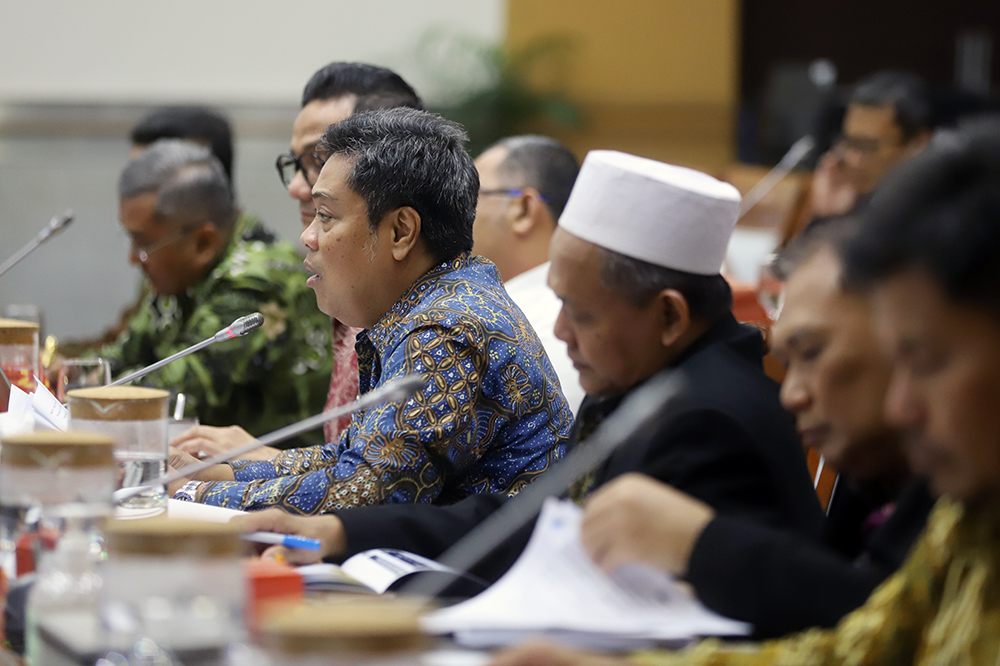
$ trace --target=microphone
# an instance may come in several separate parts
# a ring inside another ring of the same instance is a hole
[[[24,258],[40,245],[61,231],[74,220],[74,215],[72,211],[68,211],[61,216],[55,216],[49,222],[36,236],[2,264],[0,264],[0,276],[1,276]]]
[[[344,415],[389,402],[402,400],[421,389],[427,382],[427,376],[423,374],[411,374],[390,382],[378,389],[368,392],[353,402],[318,414],[272,432],[256,440],[242,446],[223,452],[192,465],[167,474],[147,484],[117,490],[113,494],[114,501],[119,502],[151,489],[171,483],[179,479],[191,476],[217,464],[227,462],[258,448],[275,444],[297,436],[320,426],[327,421],[332,420]]]
[[[742,218],[751,209],[756,205],[783,179],[807,157],[816,148],[816,141],[812,136],[806,135],[796,141],[775,167],[764,176],[747,194],[742,200],[739,208],[738,219]]]
[[[469,571],[537,514],[548,497],[563,495],[579,479],[602,464],[618,447],[646,431],[672,407],[685,389],[686,382],[682,371],[674,370],[655,377],[627,397],[584,443],[526,487],[444,552],[437,560],[442,565],[464,572]],[[448,579],[418,577],[400,588],[399,593],[432,598],[444,591],[452,581]]]
[[[235,320],[230,326],[217,332],[213,337],[213,341],[219,341],[241,336],[245,335],[262,326],[264,322],[264,317],[258,311]]]
[[[213,336],[159,361],[108,384],[108,386],[117,386],[142,377],[182,357],[200,350],[217,342],[245,335],[260,327],[264,322],[264,317],[259,313],[252,314],[239,318],[227,327],[219,331]]]

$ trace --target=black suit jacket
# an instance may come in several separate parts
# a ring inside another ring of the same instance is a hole
[[[924,527],[934,501],[923,481],[912,484],[901,496],[893,515],[867,539],[858,557],[844,557],[845,543],[831,542],[820,545],[804,540],[797,535],[729,516],[720,516],[713,520],[701,535],[692,552],[687,578],[705,605],[726,616],[754,623],[758,637],[772,637],[812,627],[833,627],[846,614],[861,606],[877,586],[899,568]],[[850,530],[830,530],[827,535],[849,535]],[[853,526],[856,533],[860,527],[860,521]]]
[[[821,541],[823,515],[811,483],[792,417],[779,405],[777,385],[764,374],[761,361],[764,344],[757,330],[739,324],[728,314],[687,349],[673,365],[683,369],[688,382],[678,409],[671,409],[646,435],[626,443],[595,473],[594,488],[626,472],[641,472],[671,485],[713,506],[719,514],[735,516],[765,525],[792,531],[808,541]],[[451,506],[411,505],[387,505],[338,511],[347,536],[347,556],[371,548],[398,548],[435,558],[506,501],[504,495],[473,495]],[[534,525],[527,525],[473,572],[493,581],[510,566],[522,550]],[[611,413],[622,397],[604,401],[588,398],[581,407],[576,430],[587,429],[587,421]]]

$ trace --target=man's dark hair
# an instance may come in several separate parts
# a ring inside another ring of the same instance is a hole
[[[829,247],[839,255],[848,240],[852,238],[857,230],[857,218],[850,216],[836,216],[819,220],[810,225],[799,235],[790,241],[784,248],[779,251],[771,267],[776,277],[784,282],[800,267],[820,251]]]
[[[220,162],[227,177],[232,183],[234,153],[231,127],[227,119],[214,111],[203,107],[192,106],[190,107],[167,107],[155,110],[138,122],[133,128],[130,135],[131,143],[140,146],[146,146],[162,139],[184,139],[208,145],[212,153]]]
[[[538,190],[545,198],[545,202],[554,219],[558,220],[566,204],[580,168],[579,163],[571,151],[561,143],[549,137],[537,135],[523,135],[503,139],[492,145],[487,150],[497,147],[506,149],[507,155],[498,167],[506,188],[532,187]]]
[[[429,112],[406,108],[357,113],[328,128],[319,146],[320,150],[331,156],[342,155],[355,162],[346,184],[365,200],[370,228],[375,230],[382,218],[391,211],[404,206],[413,207],[421,217],[421,236],[430,253],[439,261],[448,260],[471,250],[473,244],[472,227],[475,216],[479,186],[478,173],[464,146],[468,136],[459,125]]]
[[[732,293],[728,282],[720,275],[699,275],[660,266],[599,247],[599,251],[603,258],[600,277],[604,285],[617,292],[636,307],[646,306],[663,289],[674,289],[681,293],[687,302],[691,318],[710,323],[717,320],[732,309]]]
[[[847,281],[861,287],[868,287],[906,269],[918,269],[928,275],[951,300],[981,307],[1000,316],[1000,123],[994,121],[956,132],[948,141],[935,144],[891,172],[876,192],[869,207],[862,216],[859,232],[848,244],[845,253],[845,268]]]
[[[301,105],[305,106],[315,100],[329,100],[351,95],[356,96],[355,113],[359,112],[401,107],[424,109],[423,103],[412,87],[396,73],[386,68],[356,62],[332,62],[314,73],[304,88]]]
[[[918,76],[911,73],[883,71],[863,80],[857,84],[849,100],[851,104],[882,107],[890,106],[894,109],[896,124],[900,127],[903,141],[908,141],[921,131],[931,127],[932,110],[925,84]]]
[[[155,212],[159,218],[181,226],[209,221],[227,235],[234,227],[237,216],[230,183],[219,162],[206,147],[186,140],[164,139],[152,144],[125,166],[119,181],[119,197],[124,199],[151,193],[156,193]]]

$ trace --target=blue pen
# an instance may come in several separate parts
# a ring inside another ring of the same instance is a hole
[[[320,540],[288,534],[275,533],[269,532],[255,532],[242,535],[242,539],[254,542],[272,545],[281,545],[287,548],[310,551],[318,551],[322,548]]]

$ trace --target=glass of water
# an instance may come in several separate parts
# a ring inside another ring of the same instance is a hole
[[[110,434],[116,441],[114,458],[119,462],[120,488],[147,486],[166,472],[168,457],[167,426],[168,391],[150,388],[126,386],[77,389],[67,393],[71,429]],[[166,488],[160,485],[148,489],[122,502],[123,507],[137,509],[164,508],[167,502]]]
[[[57,392],[57,397],[61,402],[65,402],[65,396],[68,391],[81,388],[104,386],[110,383],[110,366],[108,362],[100,358],[64,359],[58,371]]]

